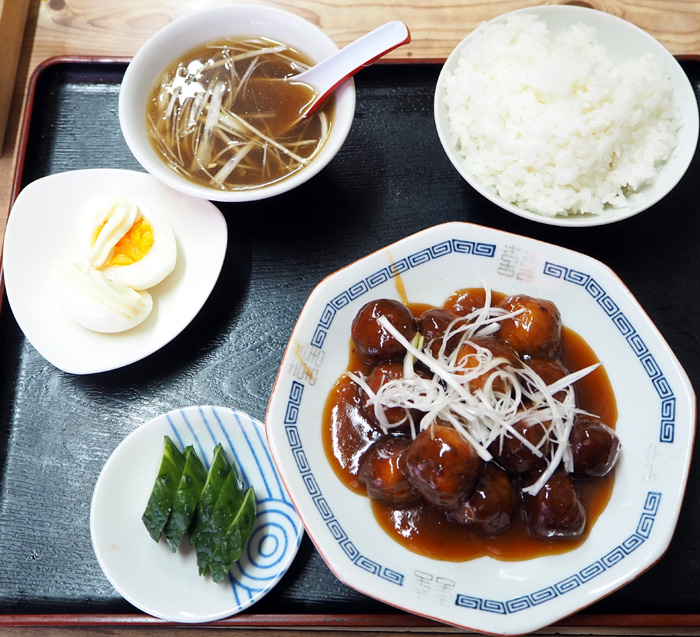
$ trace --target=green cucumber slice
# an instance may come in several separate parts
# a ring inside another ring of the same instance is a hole
[[[207,470],[195,452],[194,447],[190,444],[185,450],[184,454],[186,461],[170,515],[164,529],[165,538],[171,551],[175,552],[182,541],[191,523],[207,477]]]
[[[164,439],[163,451],[159,468],[155,482],[142,518],[143,523],[154,541],[159,542],[163,531],[171,512],[186,461],[184,454],[178,449],[170,438],[166,435]]]
[[[212,513],[224,483],[231,469],[231,465],[221,444],[217,444],[213,452],[213,457],[192,523],[190,529],[190,542],[194,545],[203,531],[209,526]]]
[[[239,510],[243,501],[243,484],[236,465],[232,463],[230,472],[225,480],[207,523],[201,530],[194,542],[200,575],[208,573],[210,562],[226,530]]]
[[[233,564],[239,560],[244,548],[252,533],[255,523],[257,508],[257,502],[254,489],[250,486],[245,493],[241,507],[224,534],[209,564],[210,573],[214,582],[218,583],[226,578]]]

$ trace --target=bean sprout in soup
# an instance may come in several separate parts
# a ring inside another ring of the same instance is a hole
[[[224,39],[196,48],[171,65],[154,88],[148,102],[147,123],[153,146],[172,170],[197,184],[226,191],[258,188],[285,178],[306,166],[322,146],[330,131],[331,100],[313,114],[299,120],[299,115],[315,96],[311,87],[303,83],[283,80],[299,74],[313,63],[297,51],[282,43],[263,38]]]

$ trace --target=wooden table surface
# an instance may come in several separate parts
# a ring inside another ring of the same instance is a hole
[[[130,57],[149,36],[174,19],[200,9],[235,2],[227,0],[32,0],[29,5],[0,163],[0,240],[3,235],[11,202],[13,178],[16,167],[20,130],[28,85],[35,70],[43,61],[55,56],[76,55]],[[389,55],[395,59],[422,61],[443,61],[457,43],[480,22],[514,9],[544,3],[508,0],[383,0],[282,0],[278,2],[265,2],[300,14],[321,27],[341,46],[386,21],[397,19],[405,21],[412,32],[412,42]],[[692,0],[590,0],[569,3],[597,8],[624,18],[645,30],[662,42],[675,55],[700,55],[700,1]],[[574,634],[698,634],[693,627],[633,628],[595,629],[563,628],[544,631]],[[171,633],[152,626],[147,629],[133,627],[125,631],[135,637],[143,632],[150,635]],[[32,634],[37,627],[4,628],[2,635]],[[106,635],[118,631],[104,626],[90,629],[81,628],[79,632]],[[73,629],[45,628],[44,635],[74,635]],[[176,632],[183,636],[196,633],[193,629]],[[241,635],[261,632],[244,629],[236,632]],[[328,634],[326,630],[317,630],[316,635]],[[333,631],[334,636],[347,631]],[[282,634],[276,630],[266,634]],[[4,0],[11,3],[25,0]],[[3,47],[7,41],[0,37]]]

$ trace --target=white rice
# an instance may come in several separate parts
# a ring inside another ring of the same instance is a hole
[[[598,39],[594,28],[578,24],[555,36],[543,21],[532,14],[515,14],[480,26],[464,48],[453,72],[445,78],[447,110],[451,129],[457,140],[460,152],[476,180],[508,202],[546,216],[590,213],[601,216],[625,205],[629,196],[654,179],[674,148],[680,125],[668,71],[657,58],[650,56],[615,65]]]

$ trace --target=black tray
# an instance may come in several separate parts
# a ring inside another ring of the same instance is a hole
[[[229,225],[229,245],[222,274],[208,302],[188,328],[171,343],[145,360],[119,370],[88,376],[68,375],[48,364],[24,338],[5,299],[0,314],[0,615],[43,614],[132,614],[136,611],[108,584],[93,554],[89,531],[89,509],[93,488],[102,466],[119,442],[134,428],[161,413],[191,404],[231,405],[263,420],[277,370],[294,323],[309,293],[322,278],[350,262],[403,237],[443,221],[467,221],[533,237],[587,253],[612,267],[641,303],[678,356],[696,388],[700,382],[700,215],[697,210],[699,155],[677,188],[656,206],[632,219],[596,228],[566,229],[537,224],[502,211],[472,190],[455,171],[443,153],[433,124],[433,100],[438,64],[376,64],[357,75],[357,112],[349,138],[335,160],[317,177],[289,194],[250,204],[220,205]],[[106,167],[141,170],[121,138],[116,107],[125,61],[61,59],[48,62],[34,77],[17,179],[18,188],[46,175],[81,168]],[[665,557],[639,579],[579,614],[582,623],[591,623],[591,614],[617,617],[659,614],[679,616],[700,613],[700,556],[696,548],[700,531],[700,476],[693,466],[677,532]],[[288,575],[250,612],[262,616],[360,616],[368,614],[400,618],[402,614],[347,588],[332,575],[307,537]],[[696,92],[700,94],[700,59],[681,60]]]

